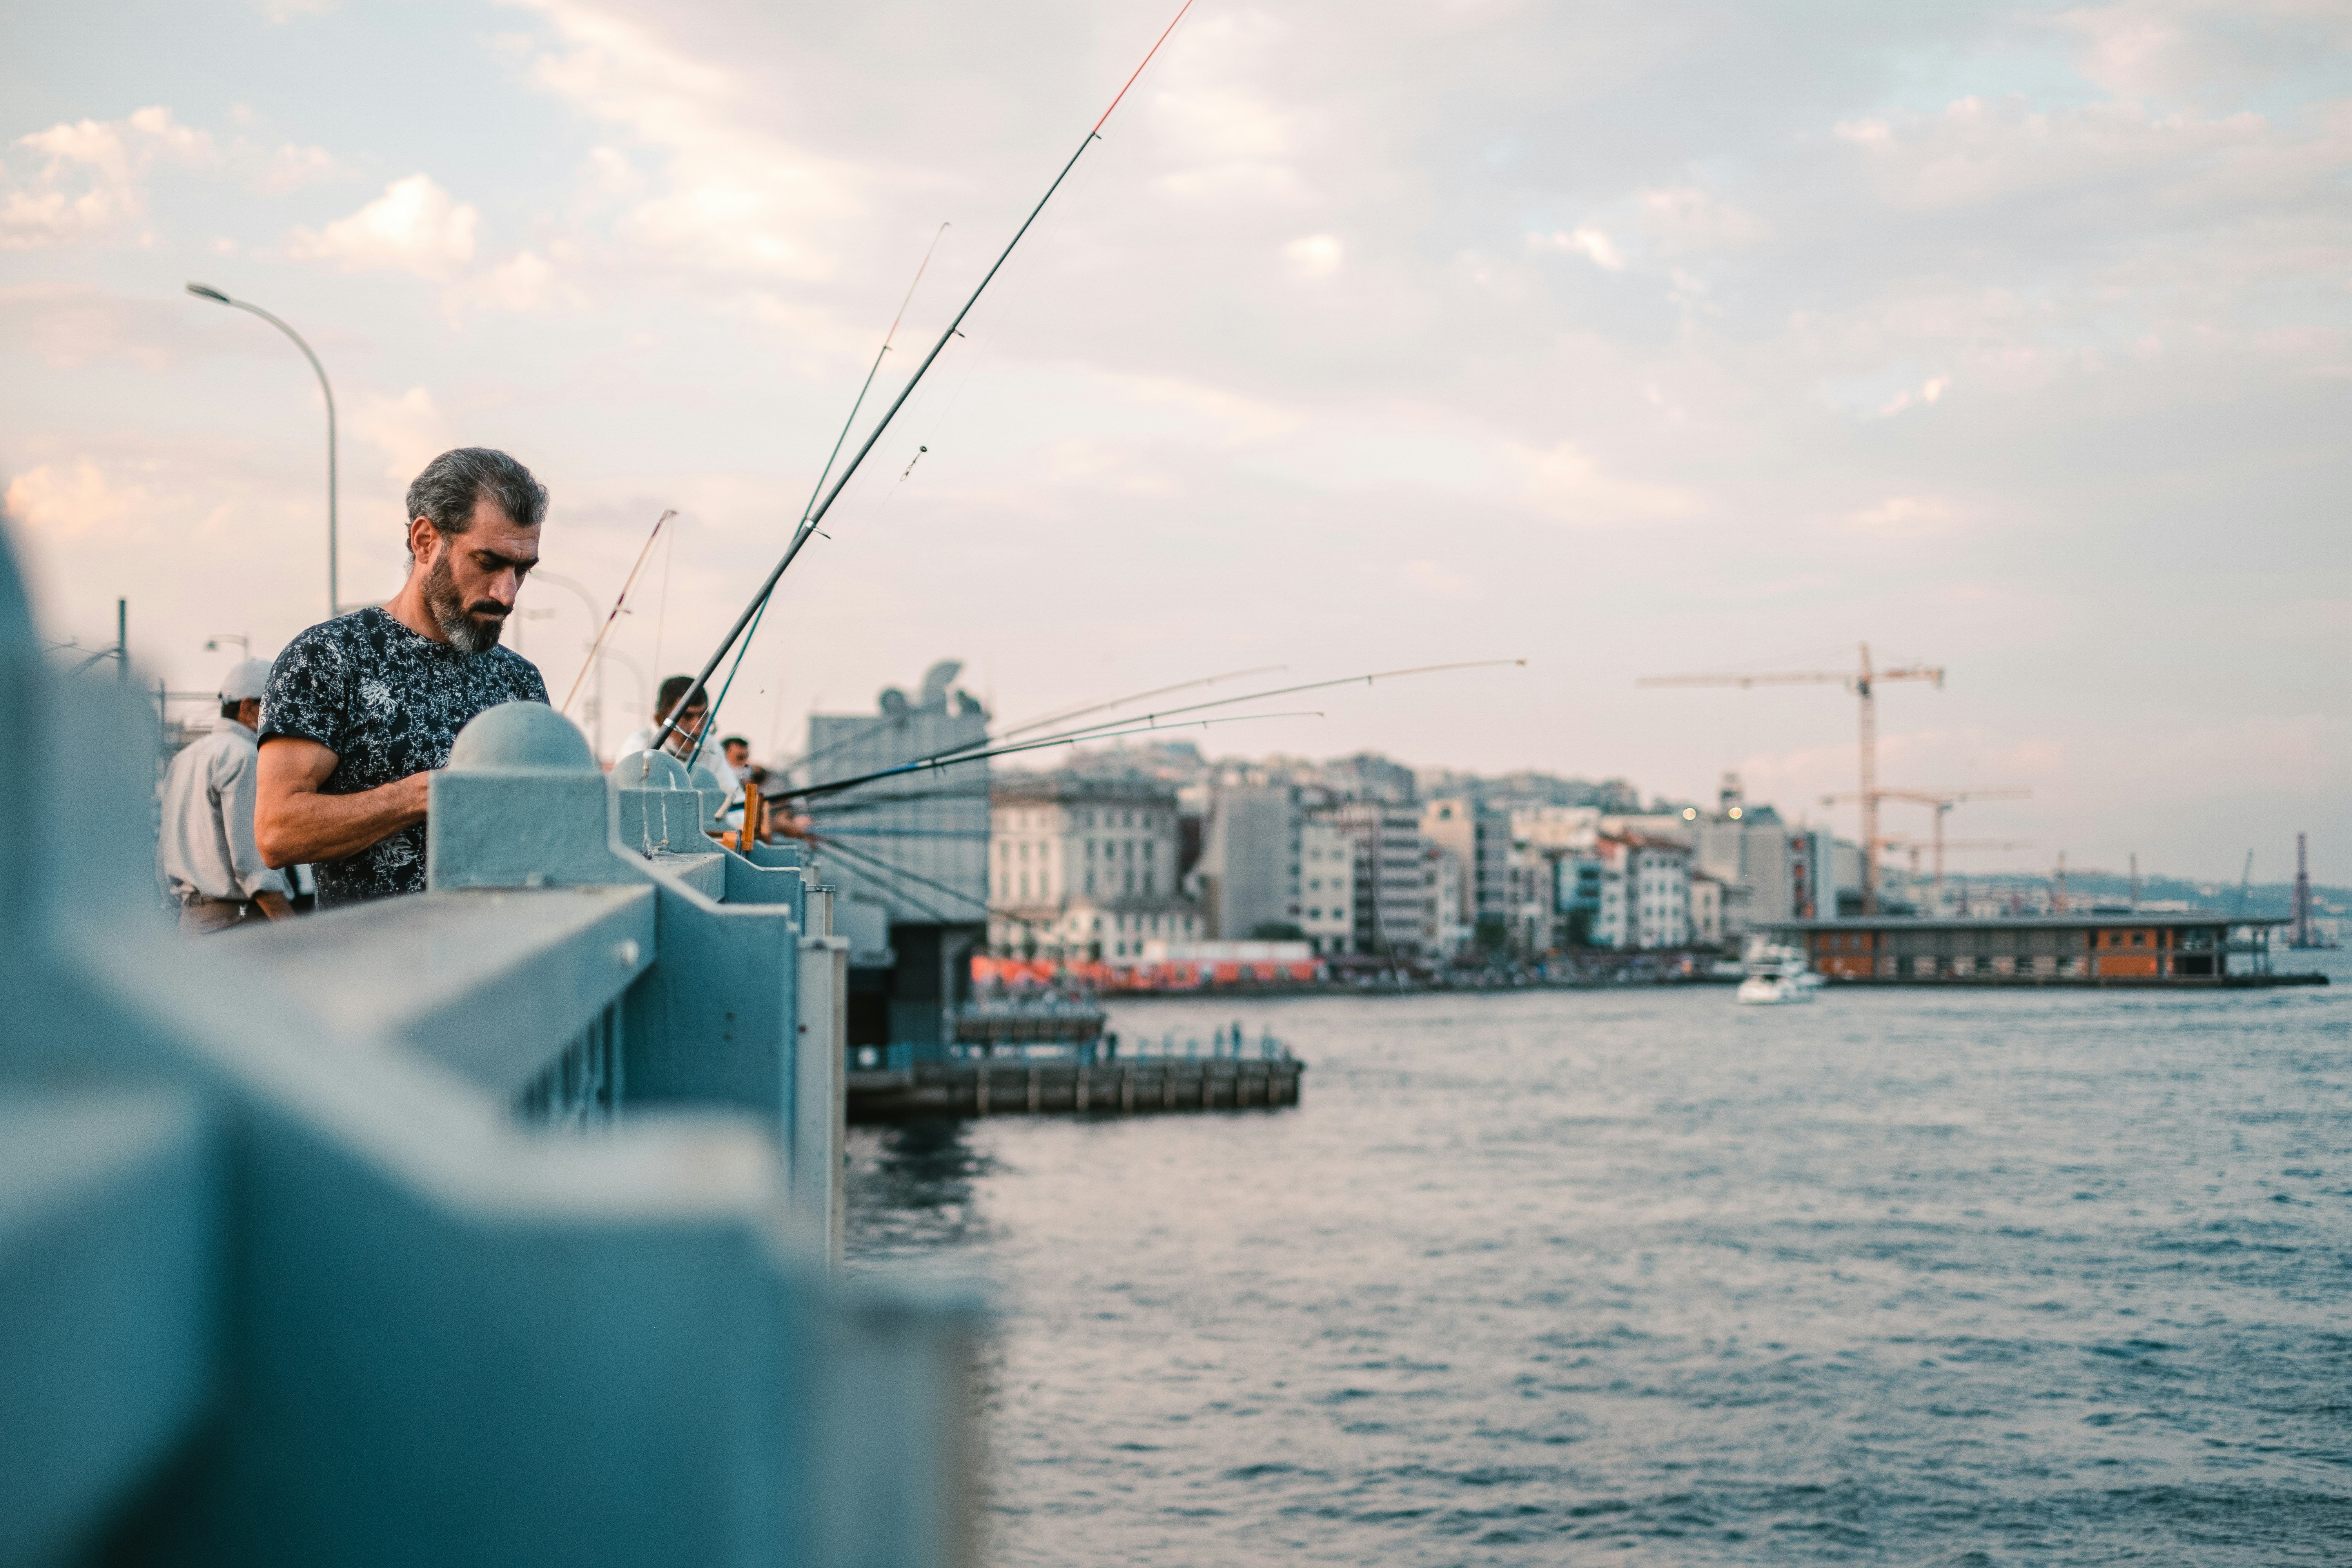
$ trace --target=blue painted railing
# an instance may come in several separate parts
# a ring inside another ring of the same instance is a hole
[[[432,787],[429,893],[184,943],[154,907],[150,827],[153,721],[127,687],[58,681],[42,665],[11,562],[0,555],[0,1564],[95,1561],[255,1564],[940,1564],[963,1555],[971,1304],[840,1285],[845,942],[828,933],[828,900],[787,852],[725,853],[699,835],[710,802],[652,775],[609,782],[570,726],[545,708],[509,707],[477,720]],[[644,831],[668,819],[667,851]]]

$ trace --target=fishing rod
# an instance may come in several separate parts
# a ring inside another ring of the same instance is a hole
[[[707,681],[775,590],[777,583],[949,342],[959,334],[962,321],[1089,146],[1098,139],[1101,129],[1194,2],[1184,0],[1181,7],[1024,220],[816,508],[802,520],[783,554],[725,638],[657,731],[651,749],[662,749],[690,706],[695,693],[707,690]]]
[[[1270,666],[1234,671],[1158,689],[1047,716],[1000,731],[996,739],[1004,740],[1046,725],[1127,705],[1150,698],[1198,687],[1210,686],[1226,680],[1286,669],[1287,666]]]
[[[832,834],[810,835],[807,840],[821,849],[830,848],[855,860],[866,862],[874,870],[866,874],[879,874],[904,879],[978,907],[993,915],[1030,926],[1045,927],[1053,922],[1034,921],[992,906],[984,899],[907,869],[871,851],[839,843]],[[849,868],[855,874],[861,868],[854,863]]]
[[[815,503],[864,404],[885,357],[890,352],[897,332],[941,238],[950,226],[943,220],[923,257],[841,430],[803,508],[803,521]],[[766,605],[764,601],[745,634],[726,680],[714,700],[685,763],[692,768],[709,737],[717,731],[718,716],[763,621]]]
[[[1273,666],[1234,671],[1152,689],[1026,721],[986,738],[999,742],[1049,724],[1159,696],[1250,675],[1282,669],[1286,666]],[[797,769],[865,740],[893,721],[887,715],[847,736],[780,765],[782,770]]]
[[[677,514],[674,509],[663,510],[658,518],[606,620],[593,641],[587,657],[560,711],[566,713],[586,675],[593,666],[602,644],[623,608],[639,572],[666,523]]]
[[[1368,686],[1381,679],[1473,668],[1526,665],[1526,658],[1474,661],[1371,673],[1284,688],[1194,704],[1158,712],[1109,721],[1066,732],[1059,739],[1087,737],[1090,731],[1143,721],[1163,719],[1219,707],[1353,684],[1360,681]],[[985,741],[971,742],[917,760],[925,763],[967,760],[959,753]]]
[[[841,792],[886,778],[897,777],[925,769],[943,769],[1001,756],[1064,745],[1076,745],[1086,736],[1081,735],[1049,738],[987,751],[957,755],[947,759],[927,758],[850,778],[768,794],[769,800],[784,801]],[[1324,717],[1318,710],[1299,710],[1287,712],[1235,716],[1219,720],[1187,721],[1179,724],[1147,723],[1118,733],[1139,733],[1168,729],[1181,729],[1285,718]]]

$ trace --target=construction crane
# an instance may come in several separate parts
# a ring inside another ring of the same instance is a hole
[[[1932,843],[1936,852],[1935,911],[1941,912],[1943,886],[1942,856],[1947,851],[2008,851],[2032,847],[2032,841],[1980,839],[1945,841],[1939,834]],[[1878,840],[1883,848],[1906,850],[1909,858],[1909,878],[1915,887],[1918,879],[1920,853],[1924,846],[1919,839],[1898,836],[1884,836]]]
[[[2030,799],[2030,790],[2008,789],[1949,792],[1889,789],[1877,792],[1878,800],[1895,800],[1931,806],[1935,812],[1933,834],[1934,886],[1939,895],[1945,880],[1945,849],[1962,847],[1945,843],[1945,817],[1956,805],[1974,801]],[[1826,805],[1859,797],[1850,792],[1823,795],[1822,804]],[[1982,842],[1969,847],[1987,847]]]
[[[1942,668],[1915,664],[1883,669],[1874,669],[1868,643],[1859,644],[1859,662],[1854,671],[1815,671],[1754,674],[1694,674],[1643,678],[1636,682],[1641,687],[1724,686],[1744,688],[1770,685],[1843,684],[1857,697],[1859,706],[1861,834],[1864,864],[1862,892],[1864,914],[1877,913],[1877,805],[1881,794],[1876,785],[1874,688],[1879,681],[1929,680],[1941,689],[1945,673]]]

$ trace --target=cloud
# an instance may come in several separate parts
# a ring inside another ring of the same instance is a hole
[[[2050,24],[2077,39],[2076,68],[2084,77],[2117,96],[2135,100],[2209,96],[2223,90],[2245,91],[2280,79],[2352,44],[2352,17],[2342,6],[2306,0],[2121,0],[2114,4],[2082,6],[2057,14]]]
[[[1577,523],[1603,523],[1691,517],[1702,509],[1699,497],[1682,488],[1614,478],[1603,472],[1598,463],[1573,443],[1562,443],[1545,450],[1521,450],[1517,455],[1522,467],[1521,493],[1526,500],[1556,519]]]
[[[1933,405],[1953,384],[1950,375],[1936,375],[1928,378],[1915,392],[1907,388],[1897,392],[1874,411],[1872,416],[1883,418],[1895,416],[1916,405]]]
[[[1343,263],[1343,249],[1340,240],[1328,234],[1318,234],[1293,240],[1284,247],[1283,255],[1296,275],[1306,279],[1320,279],[1335,274]]]
[[[1434,596],[1452,601],[1460,601],[1469,597],[1472,585],[1471,580],[1465,576],[1447,570],[1437,562],[1423,559],[1407,562],[1399,574],[1404,582]]]
[[[2083,208],[2083,220],[2113,231],[2115,216],[2127,214],[2134,226],[2177,221],[2190,208],[2221,209],[2324,194],[2340,175],[2348,151],[2346,127],[2324,125],[2316,131],[2288,131],[2249,110],[2216,116],[2186,111],[2159,114],[2134,102],[2105,102],[2056,110],[2037,109],[2022,99],[1968,96],[1935,114],[1852,119],[1837,123],[1834,136],[1854,153],[1875,195],[1891,207],[1914,212],[1956,211],[2076,192],[2091,192],[2098,205]]]
[[[151,372],[164,369],[197,347],[195,326],[185,299],[110,293],[89,284],[72,282],[32,282],[0,287],[0,341],[24,345],[50,368],[71,369],[95,363],[127,361]]]
[[[1299,204],[1313,190],[1299,163],[1319,130],[1320,117],[1297,92],[1259,88],[1253,79],[1277,70],[1294,33],[1291,24],[1261,10],[1234,14],[1206,14],[1186,26],[1181,47],[1172,48],[1157,62],[1160,84],[1148,101],[1148,132],[1173,165],[1156,180],[1157,189],[1191,200]]]
[[[1592,226],[1580,226],[1573,230],[1528,237],[1531,248],[1554,250],[1564,253],[1581,255],[1601,268],[1612,271],[1623,270],[1626,259],[1616,245],[1606,233]]]
[[[446,419],[427,389],[417,385],[396,398],[377,395],[362,399],[351,423],[356,435],[379,447],[385,456],[384,478],[402,493],[430,459],[457,446]]]
[[[1154,496],[1171,494],[1175,489],[1168,476],[1134,468],[1132,444],[1099,441],[1082,437],[1067,437],[1055,442],[1049,453],[1049,479],[1055,483],[1082,485],[1097,490],[1108,490],[1129,495]]]
[[[199,166],[213,163],[218,155],[208,134],[179,124],[165,106],[149,106],[121,121],[63,122],[18,139],[16,144],[39,158],[39,167],[26,177],[0,168],[0,249],[31,248],[111,237],[140,223],[147,214],[146,176],[159,160]]]
[[[1742,250],[1760,241],[1767,230],[1760,220],[1696,188],[1685,187],[1646,191],[1637,198],[1643,225],[1660,253],[1670,255]]]
[[[833,277],[841,258],[814,237],[835,232],[866,209],[863,189],[886,182],[881,175],[819,157],[790,141],[754,129],[744,84],[724,63],[695,58],[669,44],[655,30],[576,0],[519,0],[547,17],[568,48],[534,63],[533,79],[592,118],[618,126],[667,156],[653,192],[624,212],[615,228],[622,240],[698,269],[809,281]],[[638,175],[625,153],[605,146],[592,154],[592,169],[607,191],[630,188]]]
[[[310,185],[346,177],[351,172],[322,147],[287,144],[269,153],[252,181],[255,188],[268,195],[282,195]]]
[[[457,203],[427,175],[420,173],[392,183],[381,197],[317,233],[298,229],[289,244],[289,254],[299,259],[332,260],[348,270],[394,269],[435,279],[446,278],[473,258],[478,216],[474,206]]]
[[[502,264],[451,288],[447,301],[453,310],[474,309],[525,312],[583,308],[589,302],[585,292],[566,279],[550,260],[527,248]]]
[[[116,486],[109,481],[97,465],[84,458],[68,467],[45,464],[11,478],[2,503],[7,514],[28,531],[68,538],[82,535],[114,536],[125,531],[125,525],[145,513],[152,504],[148,491],[140,486]]]
[[[1891,496],[1877,503],[1847,515],[1840,521],[1844,528],[1855,532],[1892,539],[1918,539],[1944,533],[1958,526],[1967,515],[1959,506],[1946,499],[1930,496]]]

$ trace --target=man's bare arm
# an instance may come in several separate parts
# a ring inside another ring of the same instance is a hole
[[[285,735],[265,739],[259,749],[255,815],[256,839],[264,861],[272,868],[343,859],[426,817],[428,773],[418,773],[368,791],[344,795],[323,795],[319,790],[338,763],[338,754],[316,742]]]

